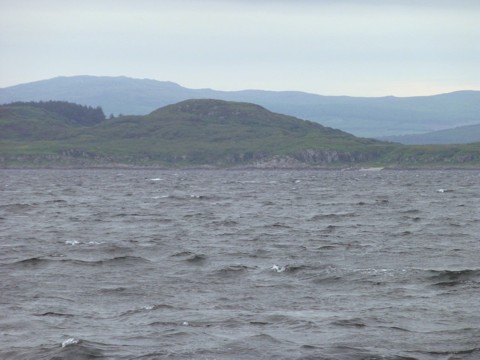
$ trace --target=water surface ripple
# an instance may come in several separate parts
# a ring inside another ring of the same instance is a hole
[[[479,236],[480,171],[231,171],[209,170],[171,171],[145,170],[0,170],[0,359],[72,359],[95,358],[134,359],[480,359],[480,289]]]

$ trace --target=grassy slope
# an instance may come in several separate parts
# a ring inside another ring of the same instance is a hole
[[[405,145],[396,148],[392,151],[388,153],[383,157],[383,161],[387,164],[396,164],[410,166],[480,166],[480,143],[450,145]]]
[[[153,158],[169,161],[185,161],[194,163],[209,162],[234,162],[240,159],[251,160],[265,156],[295,154],[306,149],[317,150],[334,149],[340,151],[363,151],[366,145],[385,144],[369,139],[360,139],[341,131],[323,127],[319,124],[300,120],[295,118],[272,113],[256,105],[209,100],[196,100],[183,102],[160,109],[144,117],[124,117],[107,122],[95,128],[96,134],[105,141],[104,145],[114,149],[121,147],[131,152],[143,152]]]
[[[62,116],[45,110],[29,106],[7,106],[0,106],[0,140],[26,140],[30,141],[41,140],[56,140],[71,136],[74,124]]]

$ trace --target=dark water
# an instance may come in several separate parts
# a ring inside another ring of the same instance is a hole
[[[83,359],[88,358],[153,359],[480,359],[480,172],[476,171],[177,171],[89,170],[0,170],[0,359]]]

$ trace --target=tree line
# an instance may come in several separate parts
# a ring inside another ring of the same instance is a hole
[[[43,109],[50,112],[58,114],[80,125],[89,126],[97,124],[105,120],[105,115],[102,108],[100,106],[94,107],[81,105],[64,101],[42,101],[38,102],[15,102],[9,105],[20,106],[30,106]]]

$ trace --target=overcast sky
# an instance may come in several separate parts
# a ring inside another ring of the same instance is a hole
[[[465,89],[480,90],[480,0],[80,0],[0,0],[0,87],[61,76],[84,75],[125,76],[175,82],[190,88],[211,88],[219,90],[262,89],[269,90],[297,90],[326,95],[377,96],[391,95],[400,96],[427,95]]]

